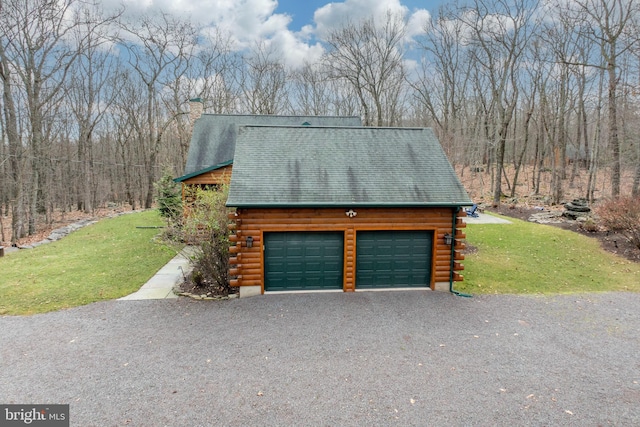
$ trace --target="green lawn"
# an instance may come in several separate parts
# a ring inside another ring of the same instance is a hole
[[[513,224],[469,224],[466,229],[467,243],[478,248],[478,253],[465,255],[464,281],[455,285],[455,290],[467,293],[503,293],[538,294],[618,291],[640,291],[640,265],[602,250],[597,240],[552,226],[536,224],[508,218]]]
[[[139,226],[158,226],[164,223],[156,211],[146,211],[103,220],[74,232],[57,242],[9,254],[0,259],[0,315],[7,314],[11,315],[40,313],[122,297],[136,291],[176,254],[174,250],[153,240],[160,230],[151,228],[135,228]]]

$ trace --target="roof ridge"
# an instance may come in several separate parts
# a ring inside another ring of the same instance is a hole
[[[335,125],[308,125],[286,124],[279,125],[271,124],[238,124],[237,127],[255,127],[266,128],[264,127],[273,128],[321,128],[354,129],[363,130],[361,129],[382,130],[434,130],[430,127],[394,127],[390,126],[386,127],[359,126]]]
[[[215,113],[203,113],[201,117],[207,116],[214,117],[275,117],[298,118],[311,118],[315,117],[322,118],[360,118],[360,116],[354,115],[297,115],[293,114],[291,115],[269,114],[237,114]]]

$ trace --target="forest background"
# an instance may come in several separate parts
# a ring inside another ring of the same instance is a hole
[[[293,62],[284,44],[266,36],[241,41],[226,25],[215,25],[157,8],[131,10],[130,2],[110,9],[98,2],[74,0],[0,0],[0,242],[13,243],[38,233],[62,213],[82,212],[90,215],[107,207],[148,208],[154,203],[154,184],[163,174],[182,175],[190,139],[194,107],[202,107],[205,113],[303,115],[353,115],[361,117],[365,126],[431,126],[473,198],[498,206],[506,198],[532,197],[540,203],[557,204],[575,196],[595,201],[640,193],[640,0],[473,0],[442,5],[434,13],[410,13],[407,8],[374,8],[367,14],[315,32],[309,55]]]

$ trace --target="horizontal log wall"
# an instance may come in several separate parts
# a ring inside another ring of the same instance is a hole
[[[365,208],[353,209],[358,214],[352,219],[345,214],[348,209],[328,208],[326,209],[238,209],[236,213],[229,216],[235,221],[230,227],[231,233],[231,263],[230,275],[234,277],[231,281],[232,286],[251,286],[260,285],[264,293],[264,267],[263,234],[267,232],[302,231],[344,231],[344,256],[343,291],[355,291],[356,235],[359,230],[430,230],[434,232],[434,239],[430,288],[437,282],[450,282],[451,247],[445,243],[445,234],[452,233],[453,210],[449,208]],[[467,226],[460,217],[465,215],[462,209],[458,214],[456,225],[453,280],[462,281],[462,275],[458,272],[464,269],[460,261],[464,260],[463,251],[465,234],[461,229]],[[253,241],[252,248],[247,247],[247,237],[251,237]]]
[[[197,185],[220,184],[229,184],[232,172],[232,164],[224,167],[198,175],[183,181],[183,185]]]

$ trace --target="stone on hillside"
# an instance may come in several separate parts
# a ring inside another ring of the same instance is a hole
[[[546,211],[538,213],[532,214],[528,219],[528,221],[542,224],[557,223],[562,223],[563,221],[561,217],[563,215],[559,212],[555,211]]]
[[[573,201],[569,202],[564,205],[565,209],[563,216],[570,219],[575,220],[582,217],[587,217],[592,209],[588,205],[588,201],[583,198],[579,199],[574,199]]]

